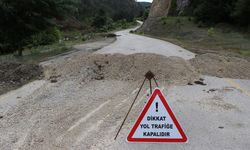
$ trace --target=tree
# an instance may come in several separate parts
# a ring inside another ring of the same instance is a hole
[[[232,16],[238,24],[242,25],[243,26],[249,26],[250,24],[250,1],[248,0],[238,0],[235,7],[234,11],[232,12]]]
[[[231,13],[234,8],[235,1],[233,0],[193,0],[195,1],[190,3],[196,5],[192,7],[194,7],[193,13],[197,20],[207,24],[214,24],[222,22],[232,22]]]
[[[0,0],[0,17],[1,15],[0,24],[0,32],[1,36],[0,41],[0,52],[2,53],[18,51],[18,55],[21,56],[23,49],[26,44],[25,41],[33,35],[45,30],[49,27],[54,26],[55,19],[63,19],[67,11],[72,10],[72,6],[77,0],[25,0],[21,1],[17,0]]]
[[[148,18],[150,9],[150,7],[146,7],[148,8],[145,8],[145,12],[144,10],[143,13],[142,18],[144,22],[147,18]]]
[[[113,17],[114,21],[123,20],[124,19],[130,22],[133,21],[133,20],[135,16],[131,13],[126,11],[120,10],[122,11],[118,11]]]
[[[93,26],[96,28],[100,28],[98,29],[102,28],[105,24],[106,25],[107,20],[107,16],[105,11],[102,9],[100,9],[94,18],[92,25]]]
[[[177,6],[177,0],[172,0],[171,3],[171,4],[168,15],[173,16],[177,16],[178,15]]]

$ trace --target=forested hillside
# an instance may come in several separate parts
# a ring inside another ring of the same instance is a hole
[[[169,15],[175,16],[178,15],[190,16],[194,16],[197,22],[199,22],[203,23],[207,25],[212,25],[220,23],[228,23],[240,26],[246,27],[250,25],[250,1],[248,0],[172,0],[171,9]]]
[[[137,17],[143,14],[144,7],[133,0],[27,0],[23,1],[9,0],[0,0],[0,14],[1,18],[0,23],[0,54],[12,53],[18,50],[18,55],[22,55],[23,49],[28,46],[29,47],[51,44],[60,41],[61,29],[65,29],[77,27],[82,30],[86,30],[90,32],[105,32],[113,29],[117,26],[121,26],[129,22],[133,22],[135,17]],[[119,21],[118,25],[114,23],[117,22]]]
[[[93,16],[101,9],[103,10],[110,16],[114,19],[116,20],[119,19],[123,19],[124,17],[128,19],[132,19],[134,17],[138,15],[143,11],[143,7],[138,3],[137,3],[133,0],[80,0],[78,8],[79,9],[78,14],[78,18],[80,19],[84,19],[87,17]]]

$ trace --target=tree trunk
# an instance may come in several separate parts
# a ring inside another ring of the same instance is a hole
[[[18,56],[23,56],[23,50],[24,49],[20,48],[18,50]]]

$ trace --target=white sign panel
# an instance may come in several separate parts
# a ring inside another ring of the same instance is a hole
[[[187,138],[176,118],[164,97],[162,93],[159,89],[156,89],[149,100],[139,117],[127,138],[128,142],[186,142]]]

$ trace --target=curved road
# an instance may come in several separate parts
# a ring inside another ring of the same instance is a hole
[[[129,30],[125,30],[116,32],[117,37],[117,41],[110,45],[103,48],[96,53],[103,53],[101,54],[108,53],[113,54],[115,53],[126,54],[126,55],[138,53],[152,53],[166,56],[168,57],[173,56],[180,57],[184,59],[191,59],[195,57],[194,53],[188,51],[181,47],[168,42],[156,39],[129,33],[131,29],[127,29]],[[132,30],[136,30],[138,27],[134,29],[132,29]],[[139,22],[140,24],[143,22]]]

